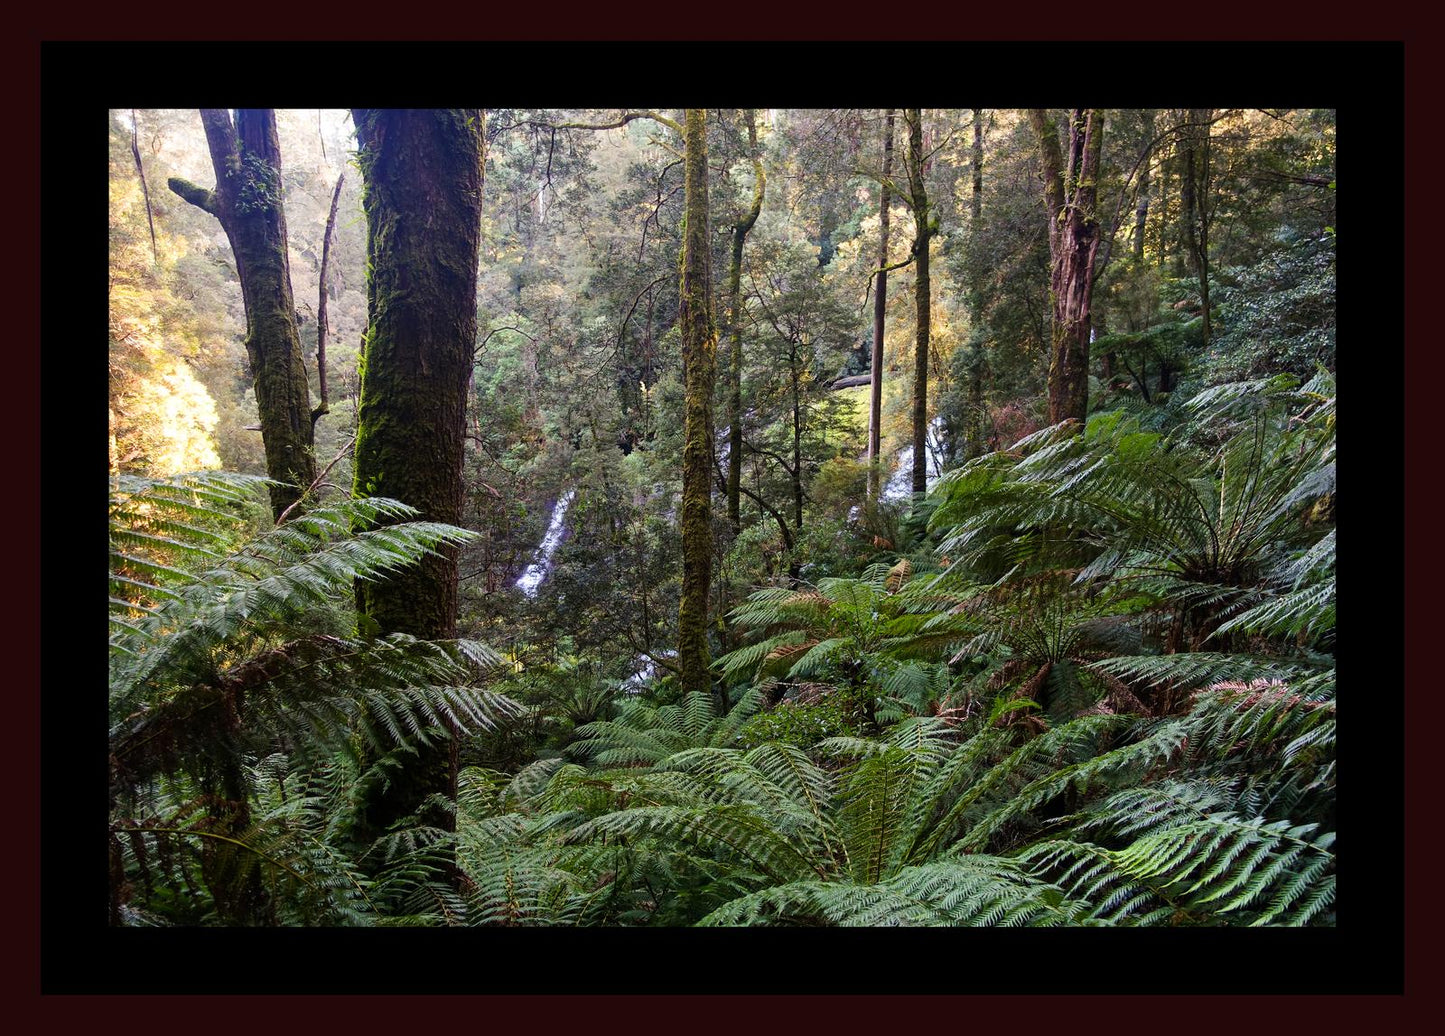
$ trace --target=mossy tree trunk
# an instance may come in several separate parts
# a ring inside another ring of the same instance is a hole
[[[1066,165],[1056,123],[1043,109],[1029,109],[1028,116],[1040,147],[1051,262],[1050,294],[1052,303],[1051,346],[1048,387],[1050,421],[1054,424],[1071,418],[1082,422],[1087,416],[1091,303],[1096,259],[1100,241],[1096,204],[1103,124],[1102,116],[1097,109],[1073,109],[1067,131],[1068,153]]]
[[[1185,115],[1185,125],[1181,137],[1184,160],[1182,188],[1183,224],[1187,257],[1192,271],[1198,279],[1203,319],[1202,332],[1206,344],[1211,336],[1209,281],[1209,264],[1211,125],[1214,109],[1189,109]]]
[[[685,222],[682,257],[680,315],[684,377],[684,425],[682,527],[683,580],[680,603],[678,653],[681,684],[684,692],[709,692],[710,686],[707,632],[712,546],[711,518],[712,408],[716,361],[716,337],[711,309],[707,150],[704,110],[686,109],[684,119],[685,177]]]
[[[879,498],[881,475],[881,411],[885,329],[888,255],[890,217],[892,164],[894,144],[894,109],[887,109],[884,122],[884,150],[880,202],[880,251],[874,303],[870,382],[870,406],[868,456],[869,465],[868,482],[868,498],[875,501]]]
[[[459,524],[463,515],[463,457],[466,392],[476,341],[476,296],[483,181],[483,113],[477,109],[354,109],[368,238],[368,330],[363,354],[355,464],[355,491],[360,495],[391,496],[420,510],[422,519]],[[385,581],[359,585],[357,607],[385,633],[398,632],[429,639],[454,637],[457,611],[457,565],[454,551],[445,551]],[[408,759],[384,792],[377,790],[361,805],[362,830],[373,835],[421,808],[430,795],[456,798],[456,742],[449,738]],[[455,817],[446,810],[424,810],[423,821],[451,830]]]
[[[925,180],[925,162],[921,109],[905,109],[905,121],[909,134],[908,166],[911,204],[915,225],[915,237],[912,245],[915,267],[916,326],[912,424],[913,458],[911,491],[916,495],[927,492],[928,429],[927,392],[931,321],[931,293],[929,261],[930,239],[938,229],[931,216]]]
[[[234,123],[225,109],[200,109],[217,182],[211,191],[178,177],[168,180],[171,190],[190,203],[216,216],[227,234],[237,265],[247,321],[246,345],[257,401],[268,476],[278,483],[269,490],[274,518],[279,519],[316,480],[309,389],[303,362],[289,270],[288,241],[282,198],[281,159],[274,109],[237,109]]]
[[[748,131],[750,152],[755,176],[754,197],[750,208],[733,226],[728,291],[729,304],[728,327],[730,343],[729,397],[728,401],[729,445],[727,488],[727,505],[729,521],[735,535],[741,528],[740,502],[742,475],[743,431],[742,393],[742,372],[743,362],[742,329],[741,268],[745,240],[760,215],[766,184],[765,172],[758,151],[755,111],[748,108],[745,113]]]

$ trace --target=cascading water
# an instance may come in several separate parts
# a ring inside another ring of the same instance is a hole
[[[538,549],[536,558],[528,567],[515,584],[529,597],[535,597],[539,587],[551,570],[553,556],[560,545],[565,533],[564,519],[575,492],[569,489],[555,503],[547,531]]]
[[[657,677],[659,665],[654,658],[646,654],[639,654],[634,657],[632,664],[634,670],[633,674],[623,681],[620,688],[622,692],[630,696],[640,694],[644,687]],[[658,652],[658,657],[671,658],[676,657],[676,651],[668,649]]]
[[[894,470],[881,491],[881,499],[893,502],[909,500],[912,492],[913,447],[911,443],[898,453]],[[930,488],[941,474],[938,455],[935,450],[929,449],[927,458],[926,483]],[[943,426],[943,417],[935,417],[929,424],[929,438],[936,440],[941,434]]]

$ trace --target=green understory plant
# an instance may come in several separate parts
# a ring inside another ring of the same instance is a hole
[[[471,534],[451,526],[416,521],[413,509],[386,499],[349,500],[296,513],[276,529],[251,537],[244,518],[263,479],[209,472],[166,479],[119,478],[111,490],[111,616],[109,692],[110,923],[354,923],[383,910],[396,871],[361,866],[366,853],[398,860],[397,847],[352,844],[348,805],[362,782],[387,780],[387,766],[417,746],[490,725],[516,707],[478,684],[500,660],[488,647],[468,640],[425,642],[404,635],[368,636],[356,633],[349,603],[357,580],[379,579]],[[425,831],[408,834],[408,852],[442,839]]]

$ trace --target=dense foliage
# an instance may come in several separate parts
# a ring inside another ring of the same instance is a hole
[[[315,481],[276,523],[269,509],[234,259],[203,214],[155,190],[170,175],[203,180],[210,160],[195,112],[114,111],[111,128],[109,915],[112,925],[605,925],[1332,926],[1335,921],[1335,113],[1228,109],[1037,112],[913,110],[892,171],[883,370],[871,371],[869,318],[880,253],[883,111],[718,110],[688,115],[504,108],[484,113],[485,158],[472,368],[466,392],[461,520],[441,522],[352,478],[363,348],[370,281],[359,184],[336,181],[357,148],[343,112],[277,113],[291,272],[307,374],[318,377],[316,301],[329,300],[331,408],[315,416]],[[1075,231],[1098,237],[1085,316],[1087,416],[1050,424],[1050,368],[1058,343],[1041,133],[1102,132]],[[711,567],[692,593],[705,599],[706,689],[679,679],[685,454],[711,479]],[[386,632],[355,606],[365,587],[455,565],[457,638]],[[419,757],[452,756],[457,783],[378,832],[361,816]],[[699,435],[697,384],[699,283],[714,293],[712,435]],[[867,456],[870,374],[881,377],[881,456]],[[705,164],[684,177],[685,135],[706,134]],[[927,368],[925,435],[915,425],[915,361]],[[320,257],[334,188],[338,202],[325,284]],[[923,303],[915,293],[920,248],[931,260]],[[918,454],[926,454],[927,493],[910,493]],[[428,463],[424,445],[388,465]],[[736,470],[737,528],[725,507]]]

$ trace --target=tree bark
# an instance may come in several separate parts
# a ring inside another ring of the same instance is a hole
[[[1100,239],[1096,206],[1103,119],[1097,109],[1073,109],[1067,134],[1069,149],[1066,166],[1056,124],[1042,109],[1029,109],[1029,120],[1039,142],[1051,259],[1051,356],[1048,378],[1050,423],[1073,419],[1082,423],[1087,416],[1090,315],[1095,265]]]
[[[476,295],[483,185],[483,114],[481,110],[354,109],[368,237],[368,330],[363,357],[355,462],[355,492],[362,496],[389,496],[419,509],[422,519],[458,524],[463,516],[463,459],[466,395],[476,337]],[[454,637],[457,605],[456,552],[448,550],[386,580],[358,586],[358,608],[382,630],[431,639]],[[361,830],[374,837],[398,819],[421,810],[429,795],[456,796],[456,740],[449,738],[409,759],[385,791],[374,790],[361,806]],[[450,830],[455,817],[447,810],[424,810],[422,821]]]
[[[729,315],[730,357],[728,414],[729,426],[729,448],[727,494],[728,518],[735,535],[741,529],[740,492],[742,477],[742,445],[743,441],[742,380],[743,355],[742,342],[741,265],[745,239],[760,215],[766,184],[765,173],[758,151],[754,109],[747,109],[746,113],[750,152],[755,175],[755,188],[752,206],[732,228],[732,252],[729,273]]]
[[[683,576],[679,614],[678,655],[681,687],[685,693],[711,691],[707,629],[712,544],[711,521],[712,405],[716,360],[716,336],[711,309],[707,150],[704,109],[686,109],[684,119],[685,177],[685,219],[682,260],[679,324],[681,329],[684,384],[683,498],[681,515]]]
[[[905,120],[909,133],[909,150],[908,157],[911,204],[915,225],[915,235],[912,247],[915,263],[916,326],[912,424],[913,458],[911,490],[914,495],[927,492],[927,427],[927,385],[931,316],[929,256],[931,235],[937,231],[932,222],[924,177],[924,157],[922,116],[920,108],[905,110]]]
[[[881,409],[886,310],[887,275],[891,193],[891,179],[894,144],[894,109],[888,109],[885,118],[884,153],[880,202],[880,247],[877,279],[874,303],[870,380],[870,414],[868,456],[868,497],[875,501],[879,498],[881,477]]]
[[[218,217],[235,255],[247,321],[246,344],[257,401],[268,474],[277,484],[269,488],[273,515],[278,520],[314,481],[315,469],[309,388],[303,362],[289,270],[288,242],[282,199],[281,158],[273,109],[237,109],[234,126],[228,110],[200,109],[217,181],[215,189],[210,191],[179,178],[170,178],[169,187],[183,199]]]

